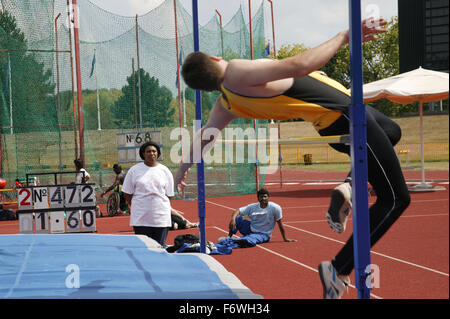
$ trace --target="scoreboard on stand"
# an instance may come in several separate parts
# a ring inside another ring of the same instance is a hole
[[[124,163],[134,163],[142,161],[139,154],[139,150],[142,144],[152,141],[156,143],[161,146],[162,142],[161,131],[153,130],[154,131],[134,132],[127,132],[117,133],[117,138],[118,162],[123,164]],[[162,160],[162,156],[158,159]]]
[[[44,186],[26,186],[18,189],[18,209],[17,213],[19,220],[19,232],[25,234],[35,233],[39,234],[48,233],[63,233],[96,232],[96,206],[95,183],[82,184],[52,185]]]

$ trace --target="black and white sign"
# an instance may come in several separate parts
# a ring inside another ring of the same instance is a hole
[[[80,214],[79,210],[75,210],[71,211],[67,210],[69,211],[66,211],[66,231],[67,233],[76,232],[80,232]]]
[[[133,163],[142,161],[139,154],[139,150],[142,144],[151,141],[156,143],[160,146],[162,144],[161,131],[156,131],[137,132],[119,133],[117,134],[118,156],[119,163]]]
[[[32,234],[34,231],[33,214],[29,213],[19,213],[19,232],[22,234]]]
[[[96,232],[96,216],[95,212],[96,202],[96,196],[95,189],[93,184],[72,184],[70,185],[64,185],[29,187],[18,189],[18,199],[19,233],[51,233]]]
[[[64,206],[64,197],[63,186],[51,186],[53,187],[48,187],[49,191],[49,204],[50,208],[54,209],[55,208],[63,208]]]
[[[64,215],[65,211],[54,211],[50,212],[50,232],[53,233],[63,233],[65,232]]]
[[[38,234],[42,234],[49,233],[49,217],[47,212],[41,212],[35,214],[35,232]]]

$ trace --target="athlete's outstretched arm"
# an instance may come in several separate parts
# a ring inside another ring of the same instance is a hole
[[[349,42],[349,29],[339,33],[331,39],[316,47],[308,50],[295,56],[279,60],[274,60],[269,63],[265,60],[256,60],[252,61],[242,60],[232,60],[225,74],[224,83],[226,87],[242,88],[263,85],[269,82],[287,78],[302,77],[320,68],[328,62],[336,53],[343,46]],[[387,32],[387,30],[381,27],[386,25],[388,22],[381,18],[379,19],[370,18],[362,21],[362,30],[363,42],[365,42],[377,39],[376,34]]]
[[[194,147],[200,144],[202,157],[205,152],[207,152],[213,146],[219,132],[223,130],[233,119],[238,117],[227,111],[222,105],[219,97],[216,102],[210,113],[208,121],[196,135],[190,148],[189,161],[185,162],[182,162],[174,178],[175,187],[179,192],[179,185],[186,186],[184,181],[187,175],[188,170],[194,163],[193,159],[194,151]],[[204,136],[205,130],[208,134],[208,136]],[[217,133],[213,135],[209,133]]]

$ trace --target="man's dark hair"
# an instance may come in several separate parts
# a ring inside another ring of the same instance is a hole
[[[145,155],[144,157],[145,149],[149,146],[153,146],[157,149],[158,157],[159,158],[161,154],[160,146],[156,143],[152,141],[150,141],[141,145],[141,146],[139,150],[139,154],[142,160],[145,160]]]
[[[212,91],[219,90],[222,80],[221,75],[221,71],[216,62],[211,59],[210,55],[206,54],[202,52],[193,52],[188,55],[185,60],[182,67],[181,73],[184,80],[187,85],[191,88],[197,90]]]
[[[260,195],[265,195],[265,194],[270,197],[270,195],[268,191],[269,190],[267,190],[263,188],[259,190],[258,190],[257,194],[257,198],[259,198]]]

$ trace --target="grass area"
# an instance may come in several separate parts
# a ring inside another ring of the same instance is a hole
[[[442,115],[425,115],[423,118],[423,133],[425,142],[444,142],[448,143],[449,139],[449,116],[447,113]],[[416,143],[420,142],[420,116],[410,116],[412,117],[392,118],[402,129],[402,138],[401,142]],[[284,122],[280,124],[281,130],[281,138],[317,136],[317,133],[310,123],[306,122]]]
[[[8,134],[2,135],[3,151],[6,144],[7,150],[3,154],[3,167],[6,171],[15,172],[16,167],[16,160],[19,160],[19,169],[23,170],[26,165],[32,166],[34,171],[42,170],[45,166],[54,171],[59,162],[59,146],[57,133],[21,133],[12,135]],[[282,146],[283,165],[291,165],[308,169],[335,170],[348,170],[349,162],[348,156],[337,152],[324,144],[303,144],[292,146]],[[448,149],[449,131],[449,115],[444,113],[439,115],[425,115],[423,119],[426,169],[448,170],[449,153]],[[96,162],[104,167],[110,167],[118,161],[117,142],[117,134],[120,130],[100,130],[85,131],[86,167],[90,167]],[[398,147],[408,150],[408,166],[413,165],[420,166],[420,144],[419,125],[420,121],[418,116],[394,118],[402,129],[403,135]],[[311,124],[306,122],[282,122],[281,127],[281,138],[319,136]],[[69,170],[73,170],[74,148],[74,136],[72,131],[63,131],[62,136],[62,162]],[[170,135],[179,128],[173,127],[157,128],[161,130],[164,159],[163,163],[170,167],[176,166],[170,159],[170,149],[177,141],[171,140]],[[314,164],[310,166],[303,163],[303,154],[312,154]],[[401,157],[402,165],[406,160],[406,155]],[[186,129],[192,134],[192,127],[187,127]],[[127,164],[123,166],[127,168],[133,164]],[[328,164],[315,164],[319,162]],[[270,125],[271,128],[277,125]]]
[[[322,171],[343,172],[343,171],[348,172],[350,169],[350,163],[336,163],[326,164],[318,163],[314,164],[309,165],[297,165],[291,164],[283,165],[283,168],[300,168],[306,170],[318,170]],[[425,170],[442,171],[449,171],[449,161],[438,161],[436,162],[425,162],[424,165]],[[404,170],[413,171],[421,171],[421,162],[409,162],[408,166],[402,165],[405,163],[401,163]]]
[[[310,169],[335,170],[348,170],[340,166],[347,167],[349,164],[349,158],[344,154],[335,151],[325,144],[302,144],[304,145],[286,146],[282,146],[283,163],[287,165],[300,165],[306,169]],[[425,168],[428,169],[448,170],[449,152],[448,146],[449,138],[449,114],[440,114],[438,115],[425,115],[423,118],[423,127]],[[402,137],[396,148],[397,153],[403,150],[409,153],[398,156],[404,166],[420,166],[420,120],[419,116],[413,116],[392,119],[402,128]],[[314,128],[308,122],[285,122],[280,125],[280,138],[305,137],[316,136],[318,135]],[[313,163],[321,163],[310,166],[304,164],[302,156],[307,153],[312,154],[313,159]],[[277,125],[271,125],[273,128]],[[343,162],[346,164],[339,164]]]

